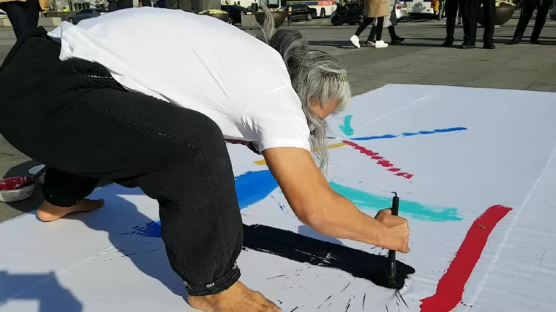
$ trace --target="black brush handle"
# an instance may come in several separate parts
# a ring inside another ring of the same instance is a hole
[[[397,284],[396,279],[396,251],[393,250],[389,250],[388,257],[388,270],[387,275],[389,283],[393,285]],[[391,209],[392,215],[397,216],[399,212],[399,197],[398,197],[396,192],[394,192],[393,191],[394,195],[392,202],[392,207]]]

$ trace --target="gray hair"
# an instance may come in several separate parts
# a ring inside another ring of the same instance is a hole
[[[337,113],[345,108],[351,99],[351,92],[346,71],[335,57],[321,51],[310,51],[307,43],[299,32],[294,30],[281,30],[275,31],[273,18],[271,12],[266,6],[262,5],[265,15],[264,23],[261,28],[262,34],[262,40],[278,51],[285,62],[293,87],[302,103],[302,108],[307,119],[308,125],[311,131],[310,142],[313,154],[321,170],[325,170],[328,162],[328,152],[326,144],[326,122],[316,117],[310,109],[311,105],[319,105],[323,107],[332,101],[338,101]]]

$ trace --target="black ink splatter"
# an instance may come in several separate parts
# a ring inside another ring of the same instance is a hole
[[[362,308],[364,311],[365,306],[366,292],[363,297],[362,304]]]
[[[345,312],[347,312],[349,309],[351,300],[353,299],[351,297],[348,301],[347,305],[346,306]]]
[[[351,283],[352,282],[348,282],[348,284],[339,292],[342,293],[345,289],[349,288],[348,287]]]

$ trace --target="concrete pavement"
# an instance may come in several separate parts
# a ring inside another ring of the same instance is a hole
[[[541,37],[542,45],[532,45],[527,43],[528,37],[524,38],[524,43],[514,46],[508,46],[504,44],[510,40],[517,23],[517,15],[505,25],[495,29],[496,50],[477,49],[467,50],[440,47],[444,37],[444,21],[426,20],[413,20],[402,22],[396,27],[399,35],[407,38],[403,44],[385,49],[364,48],[354,49],[347,39],[355,32],[356,26],[331,26],[327,19],[308,22],[293,23],[289,28],[296,29],[302,33],[314,49],[324,50],[337,56],[348,70],[353,93],[357,95],[390,83],[425,84],[546,91],[556,92],[556,21],[547,21]],[[6,177],[25,174],[29,168],[37,164],[16,150],[0,136],[0,177]],[[12,204],[0,203],[0,221],[8,219],[24,212],[36,209],[42,198],[37,189],[32,199]],[[15,40],[11,29],[0,28],[0,60],[4,59]],[[456,38],[463,38],[461,24],[456,30]],[[533,22],[532,20],[525,34],[530,35]],[[386,29],[383,35],[385,41],[390,41]],[[478,37],[482,37],[482,28],[478,29]],[[368,29],[361,38],[367,35]]]

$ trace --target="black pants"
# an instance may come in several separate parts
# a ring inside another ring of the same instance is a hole
[[[369,34],[368,41],[373,41],[375,40],[375,36],[376,34],[376,39],[377,41],[381,40],[382,31],[383,29],[384,17],[381,17],[377,18],[377,23],[376,30],[375,32],[371,31]],[[374,18],[369,17],[365,17],[362,23],[361,23],[356,31],[355,35],[359,36],[374,20]]]
[[[538,39],[546,21],[546,18],[553,0],[524,0],[522,3],[520,18],[514,34],[514,38],[520,41],[522,37],[535,9],[537,9],[537,11],[534,28],[531,37],[532,40],[538,40]]]
[[[235,263],[240,252],[243,240],[242,225],[230,160],[221,131],[215,123],[203,114],[167,103],[145,95],[124,90],[102,65],[78,59],[58,61],[60,46],[46,37],[45,31],[41,28],[33,35],[16,44],[0,69],[0,131],[11,144],[31,157],[47,165],[44,190],[46,199],[55,205],[70,206],[90,193],[100,178],[121,182],[124,186],[137,186],[159,203],[162,235],[172,268],[185,280],[190,295],[205,295],[217,293],[229,287],[239,278],[240,272]]]
[[[495,0],[469,0],[464,4],[464,8],[462,12],[462,19],[464,26],[464,31],[467,23],[468,32],[467,33],[469,43],[475,43],[476,40],[477,24],[479,12],[482,9],[484,18],[483,27],[484,27],[483,40],[483,44],[490,44],[493,42],[495,7]]]
[[[14,1],[12,2],[0,3],[0,9],[6,12],[11,23],[16,37],[19,41],[26,33],[34,31],[37,27],[39,16],[39,5],[38,0],[28,0],[25,2]]]
[[[463,1],[461,0],[446,0],[445,4],[446,22],[446,39],[452,41],[454,40],[454,34],[456,22],[457,13]],[[464,40],[466,39],[464,36]]]
[[[494,28],[495,0],[446,0],[446,14],[447,18],[446,23],[446,39],[450,40],[454,39],[455,22],[458,9],[460,10],[462,18],[464,33],[464,42],[467,43],[472,44],[476,43],[477,22],[479,11],[481,8],[481,3],[485,19],[484,26],[483,43],[490,44],[493,40]]]

